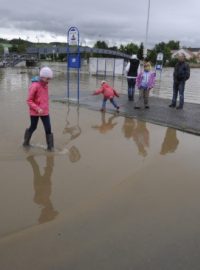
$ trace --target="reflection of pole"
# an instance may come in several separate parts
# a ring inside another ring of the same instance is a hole
[[[116,55],[114,58],[114,62],[113,73],[113,77],[115,77],[115,67]]]
[[[147,18],[146,31],[145,40],[144,49],[143,56],[146,57],[147,55],[147,50],[148,36],[149,26],[149,22],[150,8],[150,0],[148,0],[148,9]]]
[[[69,32],[68,30],[67,39],[68,39],[67,42],[67,97],[69,101],[69,86],[70,88],[69,82],[70,78],[68,77],[70,76],[69,69],[69,56],[70,52],[69,45]]]
[[[53,54],[53,61],[55,61],[55,53],[54,48],[52,52]]]
[[[77,77],[78,75],[77,82],[77,100],[79,104],[80,90],[80,60],[81,62],[80,55],[80,45],[79,30],[78,32],[78,52],[77,57],[79,62],[78,65],[78,72]]]
[[[67,71],[68,75],[67,85],[68,87],[67,92],[67,96],[69,100],[69,85],[70,87],[69,77],[70,75],[69,68],[74,68],[78,69],[77,74],[77,99],[79,104],[80,88],[79,90],[80,78],[80,68],[81,64],[80,51],[79,36],[79,32],[77,28],[75,27],[70,27],[67,34],[68,41],[67,46],[67,55],[68,67]],[[72,48],[72,51],[70,50],[70,46],[74,46],[76,47]],[[73,54],[74,55],[70,55],[71,51]],[[77,50],[74,49],[77,48]]]
[[[67,97],[69,101],[69,93],[70,83],[70,79],[69,64],[69,48],[68,46],[67,53]]]

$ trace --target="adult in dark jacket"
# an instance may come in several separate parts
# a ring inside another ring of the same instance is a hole
[[[139,72],[140,65],[140,61],[138,60],[136,55],[132,55],[130,60],[127,65],[125,69],[127,79],[128,87],[128,99],[131,101],[135,100],[134,99],[135,86],[136,82],[136,78]]]
[[[170,103],[169,107],[175,107],[178,109],[183,109],[184,101],[184,94],[185,84],[186,80],[188,80],[190,76],[190,68],[188,64],[188,63],[185,62],[185,56],[184,54],[180,54],[178,57],[178,62],[175,66],[173,76],[173,81],[174,79],[173,86],[173,95],[171,105]],[[179,106],[176,107],[177,99],[179,93]]]

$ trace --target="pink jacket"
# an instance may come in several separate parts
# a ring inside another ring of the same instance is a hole
[[[119,97],[118,93],[107,83],[104,83],[101,87],[102,88],[100,88],[94,92],[94,96],[95,95],[103,94],[104,97],[110,99],[115,97],[113,96],[115,96]]]
[[[150,71],[149,70],[149,74],[150,72],[147,84],[148,89],[150,89],[154,87],[155,83],[155,73]],[[136,84],[139,89],[141,86],[143,73],[145,71],[143,71],[141,72],[140,72],[136,79]]]
[[[48,115],[49,113],[49,102],[48,87],[48,83],[43,82],[41,81],[37,81],[39,82],[34,82],[30,85],[29,90],[28,98],[27,99],[27,103],[29,107],[29,112],[31,116]],[[40,114],[38,113],[38,109],[42,109],[44,113]]]

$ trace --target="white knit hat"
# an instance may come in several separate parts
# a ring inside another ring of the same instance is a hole
[[[137,59],[137,55],[135,54],[134,53],[131,57],[131,59]]]
[[[41,67],[40,73],[40,77],[48,78],[52,79],[53,77],[53,71],[48,67],[43,67],[42,69]]]
[[[101,86],[102,85],[107,82],[104,80],[102,80],[101,82]]]

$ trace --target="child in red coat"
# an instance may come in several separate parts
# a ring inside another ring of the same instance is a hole
[[[95,95],[103,94],[103,99],[101,111],[105,111],[106,107],[106,104],[107,100],[111,100],[110,101],[117,110],[118,111],[119,111],[119,107],[115,100],[114,99],[115,95],[117,97],[119,97],[119,95],[114,88],[111,87],[106,81],[102,81],[101,83],[101,87],[92,94]]]

